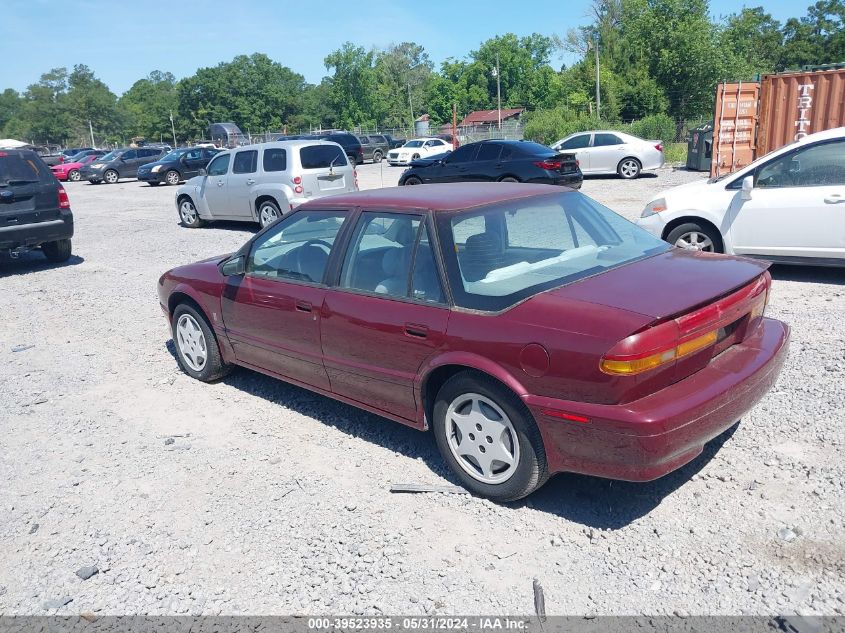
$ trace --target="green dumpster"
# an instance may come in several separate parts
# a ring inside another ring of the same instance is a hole
[[[709,171],[711,164],[713,140],[713,122],[708,122],[691,129],[688,138],[687,169],[698,171]]]

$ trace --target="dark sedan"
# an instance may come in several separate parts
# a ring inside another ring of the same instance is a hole
[[[158,292],[182,370],[197,380],[214,381],[239,364],[422,430],[432,430],[444,459],[464,487],[477,494],[503,501],[518,499],[537,489],[555,472],[571,471],[634,481],[655,480],[696,458],[706,443],[735,424],[773,386],[787,354],[788,326],[764,315],[771,282],[765,262],[677,249],[657,239],[579,192],[546,185],[468,183],[347,193],[310,201],[259,232],[236,253],[175,268],[160,277]]]
[[[210,161],[220,150],[213,148],[192,147],[173,150],[159,160],[139,167],[137,175],[138,180],[146,182],[151,186],[157,186],[162,183],[174,185],[199,175],[200,169],[204,169]]]
[[[520,141],[491,140],[467,144],[446,155],[430,157],[412,162],[410,167],[400,177],[398,185],[414,185],[430,183],[475,182],[518,182],[565,185],[578,190],[581,186],[583,177],[573,154],[561,154],[546,146],[531,142]]]

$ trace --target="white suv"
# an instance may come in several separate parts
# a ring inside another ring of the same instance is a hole
[[[647,203],[637,224],[653,234],[679,247],[695,250],[756,256],[777,262],[845,266],[845,126],[805,136],[798,141],[769,153],[737,172],[703,182],[690,183],[660,193]]]
[[[201,226],[205,221],[224,220],[256,222],[263,228],[310,199],[358,190],[357,175],[341,146],[333,142],[317,140],[287,140],[240,147],[217,154],[200,175],[188,181],[176,190],[176,203],[180,219],[184,226],[193,228]]]

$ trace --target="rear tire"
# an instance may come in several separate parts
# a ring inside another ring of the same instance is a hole
[[[673,245],[686,250],[721,253],[723,252],[722,239],[720,235],[710,227],[702,224],[692,222],[688,222],[680,225],[675,228],[666,236],[665,240]]]
[[[258,216],[259,224],[262,229],[275,222],[283,216],[277,204],[273,201],[268,200],[261,203],[258,210]]]
[[[54,263],[59,263],[66,262],[71,257],[72,251],[72,243],[70,239],[57,240],[59,241],[48,242],[41,245],[41,249],[47,259]]]
[[[206,382],[217,380],[227,374],[231,368],[223,363],[216,338],[204,315],[188,303],[182,303],[177,306],[173,313],[171,330],[178,363],[181,369],[192,378]]]
[[[516,183],[521,182],[517,178],[510,176],[505,176],[499,180],[499,182]]]
[[[617,167],[617,174],[624,179],[636,179],[640,174],[642,166],[640,162],[634,158],[630,157],[622,160]]]
[[[515,394],[497,381],[484,374],[473,371],[463,371],[450,378],[439,390],[433,409],[433,431],[441,454],[449,467],[464,487],[475,494],[500,502],[514,501],[532,493],[544,484],[549,476],[545,452],[540,432],[530,412]],[[516,460],[509,466],[503,461],[491,460],[485,468],[468,453],[464,454],[463,450],[480,451],[479,456],[496,453]],[[458,427],[456,420],[466,417],[471,421],[463,423],[463,430]],[[501,465],[494,469],[494,461]]]
[[[373,155],[373,163],[379,163],[383,160],[383,155],[381,151],[376,150]]]

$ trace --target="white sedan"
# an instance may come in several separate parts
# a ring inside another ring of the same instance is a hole
[[[767,154],[737,172],[703,182],[690,183],[660,193],[647,203],[637,224],[653,234],[677,246],[687,249],[762,257],[774,262],[845,266],[845,126],[805,136],[798,141]]]
[[[402,147],[389,151],[387,155],[387,160],[390,165],[407,165],[413,160],[450,151],[453,149],[451,144],[439,138],[418,138],[406,142]]]
[[[554,150],[574,153],[583,174],[616,174],[625,179],[637,178],[641,172],[658,169],[664,165],[664,159],[662,142],[657,140],[644,140],[629,134],[613,131],[591,131],[572,134],[551,145]]]

